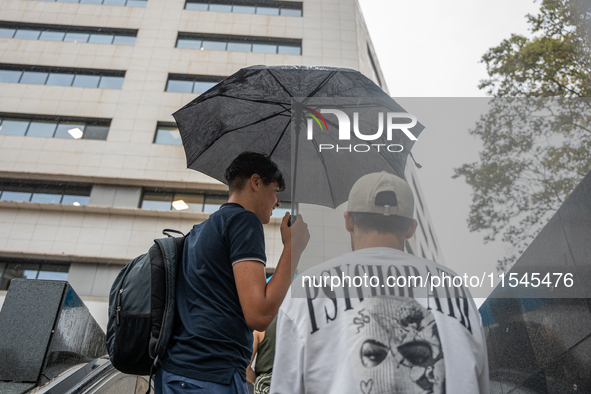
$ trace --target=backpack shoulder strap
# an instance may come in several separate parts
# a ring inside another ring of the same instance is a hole
[[[159,247],[162,253],[166,276],[166,300],[162,323],[159,335],[155,342],[151,340],[150,355],[155,359],[158,355],[161,360],[166,351],[170,339],[172,335],[175,317],[176,303],[176,280],[177,266],[180,262],[182,258],[182,252],[185,237],[171,237],[156,239],[155,242]]]

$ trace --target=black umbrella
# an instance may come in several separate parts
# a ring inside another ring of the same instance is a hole
[[[173,114],[179,128],[187,158],[187,166],[224,182],[224,170],[238,154],[244,151],[267,153],[283,172],[286,180],[286,190],[280,194],[280,200],[323,205],[334,208],[347,200],[351,186],[360,177],[370,172],[387,171],[403,177],[406,160],[414,141],[402,132],[393,132],[389,140],[385,129],[380,138],[368,141],[353,137],[349,140],[339,140],[339,122],[334,114],[320,113],[328,108],[337,109],[347,114],[350,121],[354,121],[353,112],[359,112],[358,123],[366,135],[373,134],[378,126],[378,116],[388,112],[406,112],[373,82],[358,71],[343,68],[292,66],[252,66],[241,70],[224,80]],[[416,138],[424,127],[418,124],[409,129]],[[310,125],[318,129],[310,133]],[[401,148],[402,152],[393,152]]]

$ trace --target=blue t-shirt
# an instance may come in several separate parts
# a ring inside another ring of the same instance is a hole
[[[168,372],[190,378],[229,385],[236,369],[245,380],[245,371],[251,357],[253,337],[252,330],[245,321],[235,283],[232,264],[244,260],[258,260],[265,264],[266,260],[263,228],[261,222],[255,214],[234,203],[226,203],[204,222],[194,226],[185,240],[182,262],[178,272],[176,293],[177,313],[174,333],[162,366]]]

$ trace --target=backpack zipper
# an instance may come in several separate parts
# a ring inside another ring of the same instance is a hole
[[[123,291],[123,289],[120,289],[118,294],[117,297],[117,303],[116,316],[116,320],[118,326],[120,323],[120,319],[121,303],[121,299]]]
[[[121,304],[122,295],[123,291],[123,286],[125,285],[127,277],[132,268],[135,266],[139,258],[140,258],[145,255],[141,255],[141,256],[136,257],[136,259],[132,260],[131,264],[129,268],[123,277],[121,283],[121,287],[117,295],[117,299],[116,320],[116,324],[120,326],[120,313],[122,309]]]

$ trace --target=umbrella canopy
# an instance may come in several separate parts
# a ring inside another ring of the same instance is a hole
[[[414,141],[399,132],[392,140],[386,140],[386,133],[375,141],[365,141],[370,148],[368,152],[348,152],[346,147],[355,141],[339,141],[337,118],[325,115],[322,123],[329,129],[313,134],[313,138],[304,130],[307,112],[317,120],[314,110],[320,104],[338,108],[347,113],[376,101],[380,104],[372,111],[365,111],[358,123],[359,127],[370,125],[372,131],[377,127],[379,111],[406,112],[373,82],[358,71],[343,68],[292,66],[252,66],[241,70],[224,80],[173,114],[179,128],[189,168],[197,170],[225,183],[224,172],[233,159],[244,150],[268,154],[283,172],[287,189],[280,194],[281,200],[318,204],[334,208],[347,200],[351,186],[360,177],[370,172],[387,171],[403,177],[407,156]],[[404,148],[401,152],[393,153],[386,150],[385,145],[397,143]],[[410,130],[416,138],[423,127],[419,123]],[[332,150],[320,150],[320,144],[333,146]],[[369,145],[383,143],[382,150]],[[339,144],[345,149],[338,150]]]

